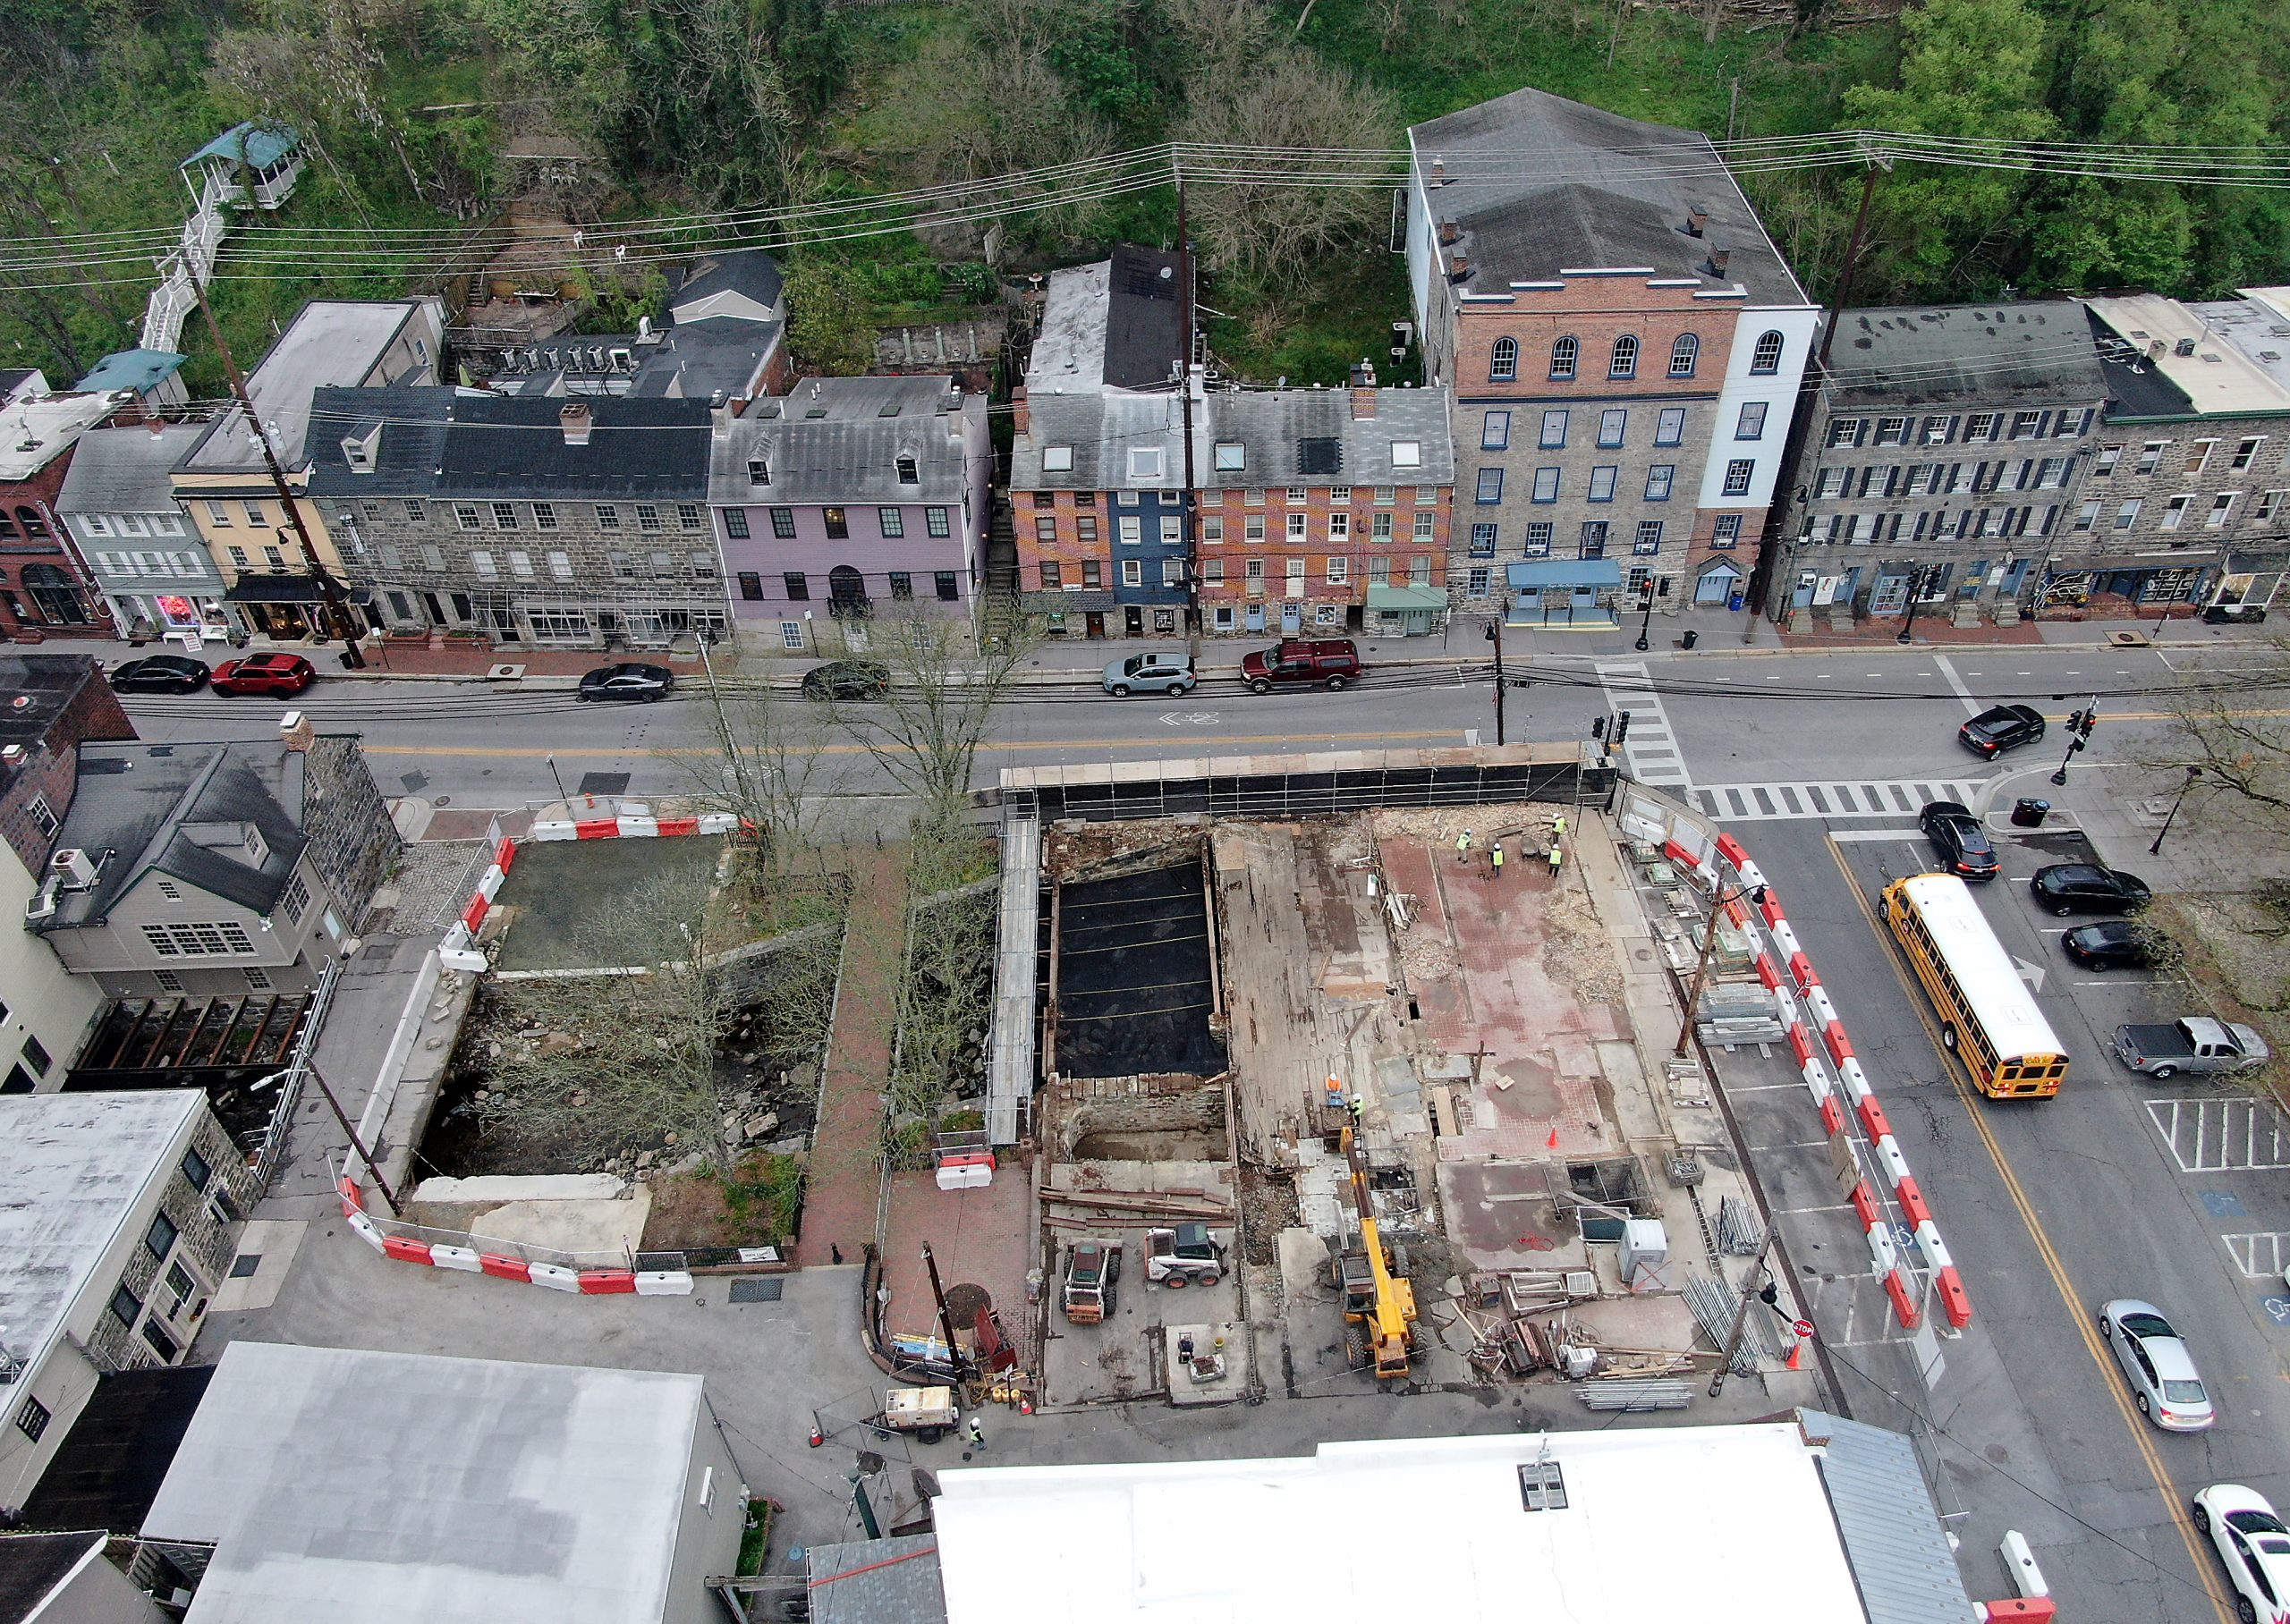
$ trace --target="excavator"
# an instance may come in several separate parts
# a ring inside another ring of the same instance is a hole
[[[1361,1232],[1360,1248],[1344,1252],[1336,1261],[1336,1282],[1342,1295],[1347,1353],[1354,1366],[1371,1363],[1378,1381],[1400,1381],[1409,1378],[1417,1311],[1412,1283],[1396,1274],[1393,1251],[1381,1241],[1370,1197],[1366,1163],[1353,1127],[1346,1125],[1341,1131],[1341,1147],[1347,1162]]]

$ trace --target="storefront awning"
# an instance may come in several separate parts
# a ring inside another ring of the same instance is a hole
[[[1441,612],[1449,606],[1448,595],[1444,588],[1428,586],[1376,584],[1368,587],[1367,607],[1374,611],[1395,612]]]
[[[245,604],[312,605],[325,602],[325,594],[316,579],[282,574],[245,575],[224,594],[226,602]]]
[[[1623,571],[1618,561],[1602,559],[1584,560],[1552,560],[1515,561],[1507,565],[1507,579],[1513,590],[1536,590],[1552,588],[1591,589],[1620,587]]]

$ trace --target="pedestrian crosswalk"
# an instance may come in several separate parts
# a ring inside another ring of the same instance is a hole
[[[1622,750],[1630,776],[1636,782],[1650,785],[1684,789],[1691,783],[1676,739],[1660,699],[1654,694],[1645,662],[1600,662],[1594,667],[1616,712],[1631,715]]]
[[[1734,822],[1878,816],[1913,818],[1921,807],[1933,800],[1952,800],[1973,807],[1982,785],[1973,782],[1930,780],[1772,782],[1698,786],[1688,798],[1707,814]]]

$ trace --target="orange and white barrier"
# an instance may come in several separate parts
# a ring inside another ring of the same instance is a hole
[[[390,1233],[366,1210],[363,1195],[355,1180],[345,1174],[337,1179],[337,1190],[345,1219],[353,1231],[382,1256],[427,1266],[494,1276],[571,1294],[691,1295],[694,1279],[687,1270],[646,1271],[618,1267],[584,1267],[537,1262],[482,1251],[475,1246],[461,1246]]]

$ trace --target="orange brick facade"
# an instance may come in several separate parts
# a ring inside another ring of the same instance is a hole
[[[1283,602],[1301,604],[1305,629],[1327,630],[1361,623],[1370,585],[1414,585],[1446,589],[1453,487],[1405,486],[1276,487],[1204,492],[1199,510],[1200,600],[1205,630],[1250,630],[1245,605],[1262,603],[1272,616]],[[1234,610],[1230,625],[1220,624],[1219,607]]]

